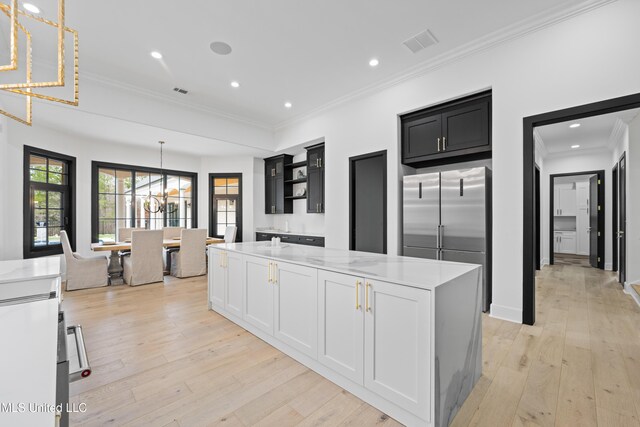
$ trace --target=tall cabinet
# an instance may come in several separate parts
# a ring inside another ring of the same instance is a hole
[[[265,214],[278,214],[293,213],[293,200],[286,196],[291,196],[292,186],[284,182],[292,179],[292,169],[284,166],[292,163],[293,156],[284,154],[265,159]]]
[[[324,213],[324,183],[325,175],[324,142],[310,147],[306,147],[307,151],[307,213]]]

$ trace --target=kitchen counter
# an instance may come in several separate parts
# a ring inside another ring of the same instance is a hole
[[[0,301],[15,300],[37,296],[48,296],[53,292],[57,292],[56,286],[57,280],[51,280],[59,277],[61,273],[61,261],[59,257],[45,257],[36,259],[20,260],[0,261]]]
[[[269,241],[209,245],[208,303],[210,308],[403,424],[410,426],[448,426],[480,377],[482,368],[482,266],[476,265],[281,243],[281,247],[272,247]]]
[[[300,232],[292,231],[286,232],[282,230],[274,229],[261,229],[257,228],[255,231],[256,233],[277,234],[294,235],[301,236],[320,237],[324,237],[322,233],[306,232]]]
[[[279,247],[272,247],[270,242],[248,242],[240,243],[210,245],[212,247],[301,265],[353,275],[362,275],[381,279],[396,283],[419,288],[432,290],[465,273],[481,268],[479,265],[388,255],[337,249],[283,244]]]

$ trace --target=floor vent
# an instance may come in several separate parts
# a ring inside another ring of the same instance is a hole
[[[432,33],[428,30],[424,30],[424,31],[414,36],[403,42],[404,45],[408,48],[414,53],[416,53],[422,50],[427,47],[431,46],[438,43],[438,41]]]
[[[177,92],[181,94],[187,94],[188,92],[188,90],[176,87],[173,89],[176,93]]]

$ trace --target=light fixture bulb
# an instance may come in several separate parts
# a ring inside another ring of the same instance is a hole
[[[154,58],[157,59],[162,59],[163,56],[160,52],[156,51],[152,51],[150,55]]]
[[[369,61],[369,65],[372,67],[377,67],[379,64],[379,60],[375,58],[374,58]]]
[[[581,124],[579,123],[576,123],[572,124],[568,127],[573,128],[577,128],[581,126]]]
[[[580,148],[580,145],[572,145],[571,148],[573,149]]]
[[[284,106],[289,109],[292,108],[292,103],[290,102],[285,102]]]
[[[234,88],[238,88],[240,86],[239,82],[235,81],[232,81],[230,85]]]
[[[27,11],[34,14],[38,14],[40,13],[40,9],[36,6],[30,3],[23,3],[23,8]]]

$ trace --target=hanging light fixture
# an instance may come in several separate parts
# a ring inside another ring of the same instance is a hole
[[[151,192],[151,182],[149,182],[149,191],[148,195],[145,199],[143,205],[144,210],[153,214],[166,212],[169,214],[175,213],[177,211],[175,204],[169,204],[168,201],[171,191],[170,189],[165,188],[159,193],[154,196]],[[165,176],[163,168],[163,146],[166,141],[159,141],[160,147],[160,162],[161,186],[166,187],[164,180],[165,180]]]
[[[25,76],[24,81],[20,81],[0,84],[0,89],[24,96],[26,103],[26,113],[24,118],[0,109],[0,113],[8,117],[30,126],[32,122],[31,111],[33,97],[53,102],[58,102],[68,105],[77,106],[79,101],[79,76],[78,65],[79,59],[78,32],[65,26],[64,22],[65,10],[64,0],[58,0],[57,21],[46,19],[18,9],[17,0],[10,0],[8,4],[0,3],[0,20],[8,17],[10,30],[10,64],[0,64],[0,72],[19,71],[19,35],[23,34],[26,40],[25,51]],[[25,26],[27,22],[37,22],[57,29],[57,75],[55,80],[47,81],[32,81],[32,36]],[[65,87],[65,33],[70,33],[73,37],[73,60],[74,64],[73,75],[73,99],[65,99],[39,93],[34,90],[44,88]]]

